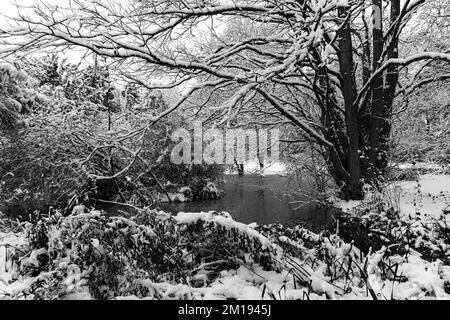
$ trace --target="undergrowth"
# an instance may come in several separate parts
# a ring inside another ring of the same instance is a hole
[[[387,281],[393,286],[408,282],[410,276],[401,270],[411,257],[422,253],[428,261],[440,261],[438,278],[442,280],[444,290],[448,293],[449,285],[448,280],[440,268],[448,263],[450,238],[449,227],[445,219],[425,220],[418,218],[402,220],[392,212],[382,211],[340,220],[338,229],[317,234],[301,227],[287,228],[279,224],[264,226],[250,226],[233,221],[227,214],[214,212],[198,214],[198,219],[183,220],[160,211],[144,210],[132,218],[110,217],[99,211],[64,217],[58,214],[39,218],[35,223],[22,223],[26,236],[26,245],[8,248],[6,269],[15,275],[11,279],[28,279],[28,285],[7,295],[11,298],[40,299],[60,299],[82,294],[97,299],[107,299],[124,296],[163,298],[163,294],[157,290],[155,284],[180,285],[190,288],[177,298],[189,299],[200,298],[204,293],[192,294],[196,288],[204,289],[212,286],[222,279],[229,271],[244,267],[256,274],[255,265],[269,272],[286,274],[286,280],[280,284],[279,293],[288,286],[303,290],[303,299],[320,296],[327,298],[336,298],[346,296],[374,299],[384,299],[395,298],[394,288],[390,297],[381,287],[374,288],[372,281],[383,283]],[[261,291],[261,299],[281,299],[267,285],[267,279],[256,285]],[[418,286],[414,296],[432,297],[442,293],[434,287]]]

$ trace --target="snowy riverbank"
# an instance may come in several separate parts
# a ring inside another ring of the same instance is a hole
[[[445,212],[450,211],[450,175],[426,174],[421,176],[415,181],[396,181],[387,186],[387,189],[382,196],[388,202],[402,215],[409,216],[414,216],[418,213],[420,215],[430,215],[434,217],[438,217]],[[359,207],[364,207],[367,202],[372,202],[374,197],[379,197],[380,195],[369,192],[365,199],[361,201],[347,201],[336,199],[332,199],[334,205],[349,213]]]
[[[450,256],[450,244],[445,237],[449,229],[447,220],[433,220],[430,226],[424,216],[408,221],[406,217],[390,220],[386,213],[368,213],[368,222],[376,215],[378,231],[383,232],[387,244],[395,238],[397,242],[363,254],[354,244],[343,241],[337,234],[316,234],[303,228],[286,229],[279,225],[263,227],[254,224],[248,225],[234,221],[229,215],[212,212],[180,213],[174,217],[163,212],[147,211],[132,219],[107,217],[100,212],[95,211],[87,214],[44,220],[37,226],[26,225],[16,227],[16,232],[1,233],[0,238],[0,298],[7,299],[188,299],[450,299],[450,266],[438,259],[427,259],[418,252],[425,247],[440,252],[444,256]],[[447,177],[424,177],[419,180],[429,192],[439,192],[431,187],[447,181]],[[414,186],[407,183],[401,183],[404,192],[413,196]],[[404,232],[407,227],[410,238],[392,236]],[[114,272],[108,271],[110,263],[119,263]],[[412,200],[408,197],[401,203],[407,204]],[[40,248],[43,240],[48,249]]]

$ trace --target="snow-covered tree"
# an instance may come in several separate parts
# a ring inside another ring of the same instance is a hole
[[[199,91],[208,90],[212,94],[227,90],[226,99],[220,100],[219,108],[223,123],[229,123],[243,112],[253,110],[256,114],[269,112],[292,125],[319,146],[333,176],[346,198],[358,199],[363,196],[363,182],[376,183],[384,173],[387,166],[391,131],[392,108],[397,90],[403,86],[399,81],[401,74],[422,62],[437,60],[448,63],[450,59],[448,44],[400,56],[401,35],[410,21],[415,22],[416,14],[426,0],[353,0],[263,0],[229,1],[221,0],[199,1],[166,1],[152,0],[110,1],[90,1],[76,0],[70,2],[70,8],[40,4],[34,7],[34,15],[23,15],[9,20],[15,25],[1,32],[2,53],[32,52],[48,48],[64,50],[73,47],[81,47],[107,59],[124,76],[150,88],[185,86],[185,95],[166,109],[150,117],[146,128],[137,128],[134,134],[138,135],[186,102]],[[229,36],[227,26],[234,21],[251,27],[246,31]],[[157,83],[148,82],[149,77],[163,80]]]
[[[20,115],[28,113],[39,104],[43,103],[46,99],[45,95],[42,94],[35,90],[38,82],[23,69],[8,62],[4,62],[0,64],[0,132],[13,130],[20,126],[25,124],[22,120]]]

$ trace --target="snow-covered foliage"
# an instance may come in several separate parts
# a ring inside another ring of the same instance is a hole
[[[224,193],[217,184],[211,181],[202,181],[201,183],[196,185],[195,187],[194,194],[196,199],[218,199],[222,197]]]
[[[23,224],[25,231],[13,233],[2,233],[0,244],[1,271],[0,298],[49,299],[63,298],[70,299],[140,298],[161,299],[346,299],[392,299],[449,298],[450,266],[443,260],[426,260],[400,237],[393,243],[367,254],[357,248],[354,243],[346,243],[338,235],[327,233],[317,234],[300,227],[291,229],[276,225],[265,226],[247,225],[233,221],[228,214],[215,212],[181,213],[174,217],[162,212],[147,210],[132,218],[108,217],[98,211],[64,217],[58,215],[42,219],[35,224]],[[449,244],[449,238],[442,238],[443,232],[432,232],[420,224],[410,229],[426,247]],[[426,235],[433,236],[434,240],[426,240]],[[435,226],[447,227],[435,221]]]
[[[39,78],[40,82],[34,84],[38,97],[45,94],[46,102],[24,114],[15,111],[10,119],[25,122],[26,126],[17,128],[1,138],[0,159],[0,191],[1,209],[6,207],[23,215],[32,214],[34,210],[48,211],[48,206],[67,207],[67,212],[80,201],[88,204],[90,198],[130,203],[141,206],[150,205],[157,201],[153,191],[167,192],[162,185],[167,182],[191,186],[195,194],[202,192],[204,179],[213,182],[220,173],[219,166],[197,165],[193,167],[173,165],[170,161],[171,131],[183,124],[183,116],[168,117],[145,131],[148,121],[155,111],[165,107],[164,96],[158,91],[149,91],[128,83],[122,90],[113,83],[107,67],[100,64],[93,66],[80,67],[58,60],[55,55],[39,59],[31,59],[22,63],[34,77]],[[1,69],[7,75],[19,73],[12,65],[6,64]],[[200,191],[193,187],[198,184]],[[0,117],[7,114],[0,112]]]
[[[20,115],[24,113],[29,113],[31,109],[44,102],[47,100],[46,96],[36,91],[36,80],[28,74],[25,70],[18,68],[7,62],[0,62],[0,131],[10,130],[22,124],[26,125],[26,122],[22,121]]]

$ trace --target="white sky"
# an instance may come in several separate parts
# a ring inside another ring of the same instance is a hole
[[[1,10],[2,14],[9,16],[16,16],[17,14],[17,9],[15,3],[16,1],[19,6],[29,6],[37,2],[36,0],[2,0],[1,3]],[[66,3],[67,4],[69,0],[39,0],[39,2],[41,2],[51,4],[62,4]],[[0,25],[5,25],[5,21],[1,20],[0,21]]]
[[[30,6],[37,2],[55,5],[59,5],[63,6],[68,4],[71,0],[15,0],[17,1],[11,0],[1,0],[1,5],[0,9],[2,14],[3,15],[11,17],[17,16],[17,8],[15,2],[20,6]],[[85,53],[85,50],[72,50],[64,54],[59,54],[63,58],[68,58],[69,62],[76,63],[80,62],[81,59]],[[0,27],[7,27],[8,23],[4,17],[0,16]],[[25,13],[22,10],[21,13]]]
[[[11,17],[17,16],[17,8],[15,4],[15,1],[17,2],[19,6],[30,6],[36,3],[42,3],[54,5],[59,5],[63,7],[69,7],[71,0],[0,0],[1,4],[0,10],[3,15]],[[81,60],[86,51],[87,50],[81,49],[77,50],[73,49],[62,56],[67,57],[70,62],[77,63]],[[201,34],[208,32],[207,28],[210,26],[210,22],[202,22],[198,27],[200,28],[198,33],[200,38],[202,37]],[[222,23],[216,21],[215,26],[216,32],[221,32],[224,28]],[[8,25],[7,20],[0,15],[0,27],[7,27]],[[21,13],[24,14],[28,13],[31,17],[33,15],[32,11],[22,8]],[[128,1],[126,0],[119,0],[122,1]]]

